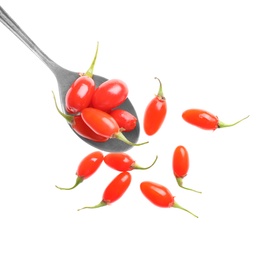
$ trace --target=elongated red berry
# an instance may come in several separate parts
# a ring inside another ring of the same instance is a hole
[[[143,181],[140,185],[140,189],[143,194],[150,202],[159,207],[166,208],[170,208],[172,207],[181,209],[189,213],[195,217],[198,218],[198,216],[197,216],[188,210],[180,206],[174,199],[174,197],[169,190],[169,189],[162,185],[154,182],[148,181]]]
[[[121,80],[117,79],[111,79],[102,83],[95,91],[92,97],[91,104],[91,106],[97,109],[108,112],[122,104],[127,98],[128,94],[128,88],[126,84],[126,83]]]
[[[198,193],[202,193],[202,192],[186,187],[183,186],[183,178],[187,176],[189,169],[189,155],[187,150],[184,146],[180,145],[176,147],[173,153],[172,164],[172,166],[173,172],[179,186],[184,189],[193,191]]]
[[[167,106],[166,99],[163,93],[161,81],[157,78],[154,78],[159,81],[160,85],[158,93],[154,98],[150,101],[145,110],[143,124],[144,130],[147,135],[151,136],[155,134],[161,127],[165,119],[167,111]]]
[[[68,123],[77,134],[89,140],[96,142],[104,142],[108,140],[109,140],[109,138],[99,135],[92,130],[84,121],[81,116],[82,115],[71,115],[63,113],[58,107],[54,93],[53,91],[53,96],[56,108],[58,112]]]
[[[121,130],[119,126],[113,117],[109,114],[101,110],[94,108],[90,107],[82,110],[81,115],[82,118],[87,125],[96,133],[104,137],[111,138],[115,138],[120,140],[124,142],[129,145],[135,146],[139,146],[147,143],[149,142],[139,143],[133,143],[126,138],[121,131]]]
[[[98,52],[98,44],[95,55],[95,56],[91,65],[87,72],[75,80],[68,90],[66,94],[65,100],[65,104],[67,113],[71,114],[75,114],[80,113],[83,109],[87,107],[91,104],[91,100],[96,89],[96,86],[94,81],[92,77],[93,77],[93,70],[97,56]]]
[[[112,204],[113,203],[122,197],[130,185],[132,178],[130,173],[125,171],[118,174],[109,184],[104,191],[101,202],[94,206],[89,206],[78,209],[78,210],[87,209],[92,209],[101,207]]]
[[[156,157],[152,164],[146,167],[143,167],[137,164],[135,161],[129,154],[121,152],[116,152],[114,153],[113,152],[106,154],[104,157],[104,161],[106,165],[115,170],[120,171],[130,171],[134,169],[145,170],[150,168],[154,165],[157,160],[158,156],[156,156]]]
[[[71,190],[78,186],[81,183],[86,179],[93,175],[97,170],[100,166],[103,161],[103,159],[104,157],[102,152],[98,151],[94,151],[83,158],[79,164],[77,168],[76,175],[77,175],[76,182],[73,187],[68,188],[64,188],[57,186],[55,186],[59,189],[64,190]]]
[[[109,113],[115,120],[118,124],[121,129],[122,132],[129,132],[135,129],[138,121],[136,117],[129,112],[123,109],[115,109]]]
[[[248,118],[250,116],[249,115],[246,117],[234,123],[230,124],[226,124],[220,121],[219,121],[218,117],[209,112],[202,109],[188,109],[183,112],[182,115],[183,120],[190,124],[205,130],[215,130],[218,128],[230,127],[235,125]]]

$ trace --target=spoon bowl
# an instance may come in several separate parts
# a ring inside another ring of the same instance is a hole
[[[68,90],[74,81],[79,77],[79,73],[68,70],[62,67],[56,63],[45,54],[31,39],[18,25],[7,13],[0,5],[0,21],[16,36],[51,70],[57,79],[59,94],[61,105],[63,112],[65,112],[65,97]],[[72,129],[75,134],[84,141],[88,144],[94,147],[103,151],[110,152],[121,152],[126,151],[132,148],[133,146],[127,144],[115,138],[112,138],[105,142],[94,142],[83,137],[79,135]],[[139,138],[140,128],[138,120],[137,125],[133,131],[124,133],[126,138],[133,143],[137,142]],[[127,98],[124,103],[117,108],[125,109],[137,118],[137,114],[132,104],[128,98]],[[108,80],[104,77],[96,75],[93,75],[93,78],[97,87],[104,82]]]

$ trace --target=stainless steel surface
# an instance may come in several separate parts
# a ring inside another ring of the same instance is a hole
[[[77,72],[70,71],[62,67],[56,63],[45,54],[31,39],[19,26],[8,14],[0,5],[0,21],[16,36],[51,70],[55,76],[57,80],[58,86],[61,105],[64,112],[65,112],[65,96],[68,90],[71,85],[79,76]],[[90,145],[101,150],[109,152],[126,151],[132,148],[133,146],[128,145],[121,141],[117,139],[110,139],[109,141],[101,143],[91,141],[84,138],[78,135],[82,140],[86,142]],[[134,143],[138,141],[140,130],[139,120],[137,122],[137,127],[133,131],[125,133],[124,134],[128,140]],[[128,111],[138,118],[135,110],[129,99],[128,99],[119,107]],[[101,76],[95,75],[93,77],[97,86],[106,81],[107,79]],[[50,102],[54,102],[51,99]]]

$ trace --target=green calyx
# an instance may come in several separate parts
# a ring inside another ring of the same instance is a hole
[[[59,114],[65,118],[69,124],[72,124],[74,117],[75,116],[69,115],[68,115],[62,112],[59,108],[57,104],[56,98],[54,92],[52,91],[53,96],[55,104],[55,106]]]
[[[201,193],[203,192],[199,191],[186,187],[183,186],[183,179],[181,178],[176,178],[178,184],[181,188],[191,191],[198,193],[202,194]]]
[[[101,201],[100,203],[94,206],[88,206],[78,209],[78,211],[85,209],[93,209],[105,206],[108,204],[104,201]]]
[[[244,118],[234,123],[230,124],[226,124],[220,121],[218,123],[218,128],[230,127],[235,125],[241,122],[249,117],[249,115]]]
[[[157,154],[156,157],[152,164],[150,166],[146,167],[142,167],[138,165],[135,163],[132,165],[132,169],[146,170],[152,167],[156,162],[158,158]]]
[[[76,182],[72,187],[68,188],[63,188],[58,186],[54,186],[57,188],[61,190],[71,190],[78,186],[79,184],[83,182],[84,179],[83,178],[78,176],[76,180]]]
[[[197,218],[198,218],[198,216],[186,209],[180,206],[178,203],[174,202],[175,203],[171,206],[174,208],[177,208],[185,211]]]
[[[155,77],[155,80],[156,78],[159,82],[160,86],[159,85],[159,90],[157,94],[157,97],[162,100],[166,100],[165,99],[163,91],[162,84],[159,78]]]
[[[93,76],[93,72],[94,68],[98,53],[98,48],[99,44],[97,41],[97,46],[94,58],[91,64],[91,65],[87,71],[84,75],[89,77],[92,78]]]

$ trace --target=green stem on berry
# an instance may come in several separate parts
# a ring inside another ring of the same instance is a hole
[[[56,98],[54,92],[52,91],[53,96],[55,104],[55,106],[59,114],[65,118],[70,125],[73,121],[74,117],[75,116],[69,115],[68,115],[62,112],[59,108],[57,104]]]
[[[160,85],[159,88],[158,94],[156,96],[160,99],[164,100],[165,99],[163,91],[162,84],[159,78],[156,77],[154,78],[158,80]]]
[[[87,76],[91,78],[93,77],[93,73],[94,67],[96,60],[98,52],[98,48],[99,44],[97,41],[97,46],[94,58],[91,64],[91,65],[85,74]]]
[[[218,128],[230,127],[235,125],[248,118],[249,116],[249,115],[244,118],[234,123],[230,124],[226,124],[220,121],[218,123]]]
[[[100,203],[94,206],[88,206],[78,209],[78,211],[85,209],[92,209],[102,207],[107,205],[108,204],[104,201],[101,201]]]
[[[181,178],[176,178],[178,184],[181,188],[192,191],[198,193],[202,194],[201,193],[203,192],[199,191],[186,187],[183,186],[183,179]]]
[[[57,188],[61,190],[71,190],[78,186],[79,184],[83,182],[84,179],[83,178],[78,176],[76,180],[76,182],[72,187],[68,188],[63,188],[58,186],[54,186]]]
[[[135,163],[131,166],[133,169],[145,170],[151,168],[156,162],[158,158],[157,154],[156,157],[152,164],[147,167],[143,167]]]
[[[172,207],[180,209],[185,211],[197,218],[198,218],[198,216],[186,209],[182,207],[176,202],[174,202],[174,205],[173,203]]]

